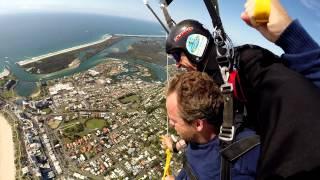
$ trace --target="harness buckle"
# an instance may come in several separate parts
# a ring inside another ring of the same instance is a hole
[[[220,64],[221,68],[222,66],[226,66],[229,67],[230,61],[228,57],[224,55],[220,55],[216,57],[216,59],[219,66]]]
[[[233,140],[235,131],[235,127],[234,126],[228,127],[221,126],[220,129],[219,138],[220,140],[228,142]]]
[[[220,87],[220,91],[224,94],[231,93],[233,92],[233,85],[230,83],[225,83],[226,84],[222,84]]]

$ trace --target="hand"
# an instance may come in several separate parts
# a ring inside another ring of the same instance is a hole
[[[164,149],[168,149],[167,148],[172,151],[173,151],[173,146],[172,148],[173,142],[173,141],[170,136],[166,135],[162,135],[164,136],[161,136],[161,140],[162,146]]]
[[[182,139],[180,140],[176,143],[176,147],[178,151],[179,151],[185,148],[186,146],[186,142]]]
[[[168,176],[167,177],[166,175],[165,180],[175,180],[175,177],[170,175]]]
[[[271,8],[268,23],[264,24],[259,24],[255,22],[255,18],[254,14],[255,8],[255,0],[247,0],[246,4],[245,5],[245,10],[241,15],[241,19],[245,22],[250,26],[256,29],[267,39],[272,42],[276,42],[285,29],[287,28],[292,21],[292,20],[289,16],[286,11],[280,3],[279,0],[271,0]]]

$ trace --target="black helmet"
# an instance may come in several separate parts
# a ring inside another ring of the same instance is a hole
[[[211,33],[206,29],[203,26],[200,22],[193,20],[185,20],[182,21],[172,28],[166,41],[166,51],[168,54],[172,54],[178,51],[179,52],[183,51],[188,58],[192,63],[198,64],[204,60],[208,50],[212,44],[213,40]]]

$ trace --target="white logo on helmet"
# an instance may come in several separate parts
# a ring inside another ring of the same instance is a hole
[[[194,55],[198,57],[202,57],[207,45],[208,41],[208,39],[204,36],[200,34],[193,34],[189,36],[186,42],[186,48],[190,54]]]

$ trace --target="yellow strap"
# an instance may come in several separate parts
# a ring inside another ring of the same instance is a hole
[[[255,10],[254,15],[256,23],[260,24],[262,23],[266,23],[268,22],[271,8],[271,0],[255,0]]]
[[[170,171],[170,164],[172,156],[172,154],[170,150],[168,149],[166,149],[166,161],[164,169],[164,173],[162,179],[163,180],[165,179],[165,177],[171,174]]]

